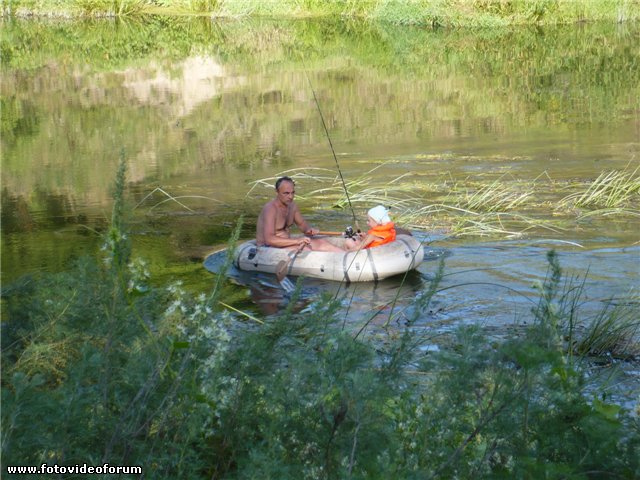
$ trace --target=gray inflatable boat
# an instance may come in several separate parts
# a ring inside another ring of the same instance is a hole
[[[373,248],[348,252],[322,252],[306,250],[298,253],[288,249],[268,247],[257,247],[255,240],[243,243],[237,248],[234,264],[238,270],[275,273],[278,264],[283,261],[289,261],[287,275],[310,277],[336,281],[355,282],[377,281],[385,278],[404,273],[415,268],[423,261],[424,255],[421,243],[411,235],[399,234],[393,242]],[[346,239],[338,237],[327,237],[328,241],[340,246]]]

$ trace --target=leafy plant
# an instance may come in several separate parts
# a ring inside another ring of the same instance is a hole
[[[225,275],[218,275],[209,295],[193,298],[179,285],[153,288],[145,264],[129,252],[124,217],[125,166],[123,154],[117,176],[111,228],[102,261],[83,259],[66,273],[22,280],[2,290],[4,311],[7,315],[2,338],[2,456],[6,464],[57,464],[104,463],[142,466],[145,478],[345,478],[550,478],[611,476],[632,479],[640,473],[640,436],[636,421],[622,406],[610,403],[587,388],[580,362],[573,362],[565,344],[566,328],[579,326],[579,287],[564,281],[556,253],[549,252],[549,276],[540,286],[540,299],[533,311],[534,322],[520,334],[498,344],[490,342],[479,327],[459,327],[438,352],[420,349],[430,336],[416,334],[416,326],[438,294],[445,261],[427,289],[418,295],[399,330],[389,327],[382,343],[359,334],[368,325],[352,327],[341,321],[342,299],[323,296],[300,312],[294,310],[301,291],[301,282],[280,316],[261,319],[248,315],[235,316],[239,310],[220,302],[225,291]],[[612,323],[602,321],[593,332],[599,338],[613,337]],[[237,226],[224,262],[229,266],[240,230]],[[604,351],[592,343],[591,354]]]

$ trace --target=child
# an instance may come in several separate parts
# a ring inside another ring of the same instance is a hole
[[[371,228],[363,238],[353,239],[348,239],[344,249],[348,250],[356,250],[376,247],[394,241],[396,237],[396,232],[394,223],[390,219],[388,210],[384,206],[380,205],[369,210],[367,216],[368,216],[367,225]]]

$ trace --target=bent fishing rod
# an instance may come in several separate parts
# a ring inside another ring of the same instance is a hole
[[[356,228],[360,231],[357,219],[351,201],[345,181],[336,155],[328,129],[326,125],[322,111],[317,97],[309,76],[306,70],[306,66],[304,66],[304,72],[313,95],[314,100],[320,116],[322,125],[326,134],[333,156],[342,185],[351,211]]]

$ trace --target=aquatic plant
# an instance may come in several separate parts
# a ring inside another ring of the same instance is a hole
[[[458,207],[475,212],[506,212],[524,204],[533,194],[532,187],[526,188],[516,188],[504,183],[502,177],[489,184],[479,186],[475,191],[466,191],[462,197],[457,202]]]
[[[640,324],[638,295],[631,290],[627,296],[602,300],[603,305],[593,318],[582,317],[580,306],[585,300],[585,285],[587,274],[582,278],[565,278],[565,284],[560,284],[564,276],[556,253],[552,251],[548,253],[549,273],[544,285],[538,285],[541,295],[538,305],[534,310],[534,315],[545,328],[544,334],[548,341],[557,345],[571,358],[575,355],[579,357],[592,356],[607,358],[635,358],[640,352]]]
[[[571,204],[575,207],[605,209],[610,212],[628,205],[634,201],[637,202],[640,197],[640,176],[638,173],[639,167],[632,171],[629,169],[622,170],[604,171],[589,185],[586,191],[573,194],[564,198],[561,203],[565,205]]]
[[[640,332],[640,321],[638,314],[640,307],[640,300],[636,297],[612,299],[605,303],[605,307],[584,327],[583,333],[575,338],[575,342],[572,347],[578,355],[590,355],[600,357],[607,357],[629,359],[640,357],[640,344],[638,340]]]
[[[581,351],[565,349],[566,325],[581,326],[579,286],[565,285],[556,254],[549,253],[549,276],[540,286],[540,299],[533,311],[534,321],[519,334],[499,343],[489,341],[478,326],[453,330],[437,352],[420,348],[434,340],[429,334],[417,335],[415,328],[443,289],[439,283],[446,266],[442,260],[437,275],[408,311],[392,313],[383,338],[360,335],[370,324],[352,325],[342,319],[342,299],[320,295],[300,313],[294,308],[303,283],[299,283],[286,309],[278,316],[263,318],[241,313],[225,295],[225,275],[217,275],[209,295],[194,297],[178,283],[154,288],[150,270],[119,242],[107,242],[106,263],[89,258],[78,261],[68,272],[27,279],[3,287],[2,384],[2,455],[5,465],[105,463],[142,466],[145,478],[252,478],[259,475],[274,478],[510,478],[600,475],[599,471],[621,478],[635,478],[640,471],[640,435],[630,413],[586,385],[585,370],[570,358]],[[126,235],[122,199],[116,199],[112,218],[120,240]],[[600,321],[593,335],[612,338],[611,323]],[[124,167],[122,158],[114,192],[124,194]],[[225,262],[230,263],[240,227],[235,228]],[[604,351],[601,347],[589,349],[589,355]]]
[[[412,171],[386,180],[375,172],[392,162],[387,161],[345,182],[351,202],[364,222],[366,210],[372,205],[382,204],[391,210],[395,222],[406,228],[425,231],[440,230],[454,236],[487,236],[513,238],[543,232],[562,234],[571,224],[589,217],[599,219],[614,215],[625,219],[640,216],[637,206],[639,188],[637,172],[603,172],[598,181],[580,186],[583,190],[560,199],[561,193],[567,186],[555,182],[543,173],[532,181],[526,182],[502,176],[486,184],[480,183],[475,178],[455,181],[446,175],[438,180]],[[347,208],[347,201],[342,184],[335,175],[330,176],[331,170],[315,169],[303,172],[293,168],[272,178],[255,180],[247,195],[255,195],[257,185],[266,185],[269,189],[275,178],[285,174],[293,174],[312,183],[321,183],[321,187],[301,192],[300,200],[309,204],[314,200],[316,209],[334,208],[343,210]],[[575,213],[576,204],[585,205],[587,197],[591,205],[598,199],[613,207]],[[555,202],[549,198],[560,198]]]

